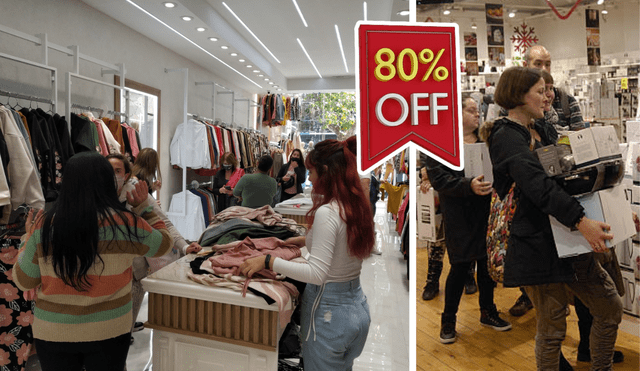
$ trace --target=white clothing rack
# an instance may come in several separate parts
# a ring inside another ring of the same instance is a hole
[[[95,107],[73,103],[71,106],[71,109],[78,109],[95,113],[97,113],[98,118],[101,118],[104,111],[103,109],[96,107]]]
[[[3,53],[0,53],[0,58],[3,58],[38,68],[50,71],[51,75],[51,87],[52,95],[50,100],[43,98],[30,96],[12,92],[2,91],[2,95],[39,102],[51,104],[51,111],[55,113],[57,106],[57,69],[54,67],[50,67],[46,65],[24,59]],[[4,31],[4,26],[0,26],[0,31]]]

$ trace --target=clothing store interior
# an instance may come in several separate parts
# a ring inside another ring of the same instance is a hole
[[[638,82],[640,75],[640,2],[636,0],[482,1],[417,1],[416,22],[456,22],[459,28],[461,98],[465,168],[457,172],[424,155],[419,183],[415,287],[416,303],[416,370],[638,370],[640,366],[640,243],[637,214],[640,209],[638,160],[640,113],[638,109]],[[589,146],[592,156],[586,159],[583,145]],[[606,140],[611,151],[608,155],[602,146]],[[601,172],[604,182],[594,181]],[[587,234],[590,227],[599,237]],[[526,75],[530,82],[517,79]]]
[[[399,152],[374,171],[360,174],[356,168],[354,27],[357,21],[409,21],[407,0],[328,1],[188,0],[27,0],[2,2],[0,15],[0,151],[4,171],[0,180],[2,219],[2,297],[0,301],[0,367],[4,370],[232,370],[408,370],[410,362],[409,197],[410,158],[409,150]],[[99,184],[78,166],[90,163],[114,176],[115,186]],[[330,97],[336,96],[352,110],[344,122],[331,121]],[[73,226],[88,222],[78,217],[96,209],[98,229],[87,232]],[[62,236],[65,227],[78,232],[76,236]],[[52,217],[69,211],[69,220]]]

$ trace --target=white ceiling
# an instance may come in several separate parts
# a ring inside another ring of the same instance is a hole
[[[354,66],[355,62],[354,27],[357,21],[364,19],[363,0],[296,0],[309,26],[304,26],[292,0],[83,0],[84,2],[162,45],[221,76],[237,86],[252,92],[261,93],[278,90],[263,79],[268,78],[286,92],[355,89]],[[409,0],[367,0],[367,20],[384,21],[408,21],[409,17],[396,14],[401,10],[409,10]],[[224,4],[228,6],[250,29],[271,52],[273,56],[248,32]],[[345,54],[348,72],[345,68],[334,25],[338,25]],[[321,74],[321,80],[298,43],[299,38]],[[162,4],[166,1],[174,2],[177,6],[171,10]],[[161,21],[198,45],[191,43],[164,25]],[[195,18],[188,22],[182,20],[182,15]],[[197,32],[196,27],[205,27],[205,32]],[[216,37],[219,41],[211,42],[209,37]],[[221,49],[222,45],[229,46],[226,50]]]

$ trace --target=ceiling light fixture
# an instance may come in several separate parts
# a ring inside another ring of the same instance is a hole
[[[228,46],[224,45],[222,45],[221,48],[222,49],[226,50],[227,48],[228,50]]]
[[[184,39],[199,49],[219,62],[230,69],[238,74],[253,84],[262,89],[262,86],[258,84],[243,74],[211,53],[170,26],[146,10],[135,3],[131,0],[125,0],[129,3],[144,13],[160,23]]]
[[[264,75],[263,74],[259,74],[258,77],[264,77]]]
[[[306,50],[301,41],[298,37],[297,40],[300,46],[304,52],[310,62],[315,70],[319,77],[322,78],[322,76]]]
[[[250,65],[246,65],[247,68],[251,68],[254,66]]]
[[[365,2],[367,1],[363,2],[363,9],[364,17],[364,21],[367,21],[367,15],[368,17],[367,10],[367,2]]]
[[[260,44],[278,63],[281,63],[275,56],[262,42],[248,27],[232,10],[225,2],[221,2],[233,16],[242,24],[245,28]]]
[[[267,84],[274,85],[274,83],[275,82],[271,81]]]
[[[245,61],[245,59],[239,59],[239,62],[244,63]]]
[[[343,47],[340,34],[339,29],[337,24],[335,24],[335,28],[338,41],[342,57],[346,72],[348,73],[349,72]]]
[[[261,71],[259,70],[253,70],[254,73],[258,73]]]
[[[182,16],[181,19],[185,21],[191,21],[193,18],[190,16]]]
[[[477,29],[477,26],[475,22],[473,24],[472,22],[471,28],[473,29]]]
[[[217,39],[219,38],[214,37],[209,37],[209,40],[214,42],[219,40]]]
[[[282,91],[282,89],[280,88],[276,89],[279,91]]]
[[[606,9],[604,9],[600,12],[603,14],[608,14],[608,10]]]
[[[604,2],[604,0],[598,0],[597,3],[597,5],[602,5]]]
[[[199,27],[195,29],[199,32],[204,32],[206,29],[203,27]]]
[[[163,5],[167,8],[172,8],[176,7],[176,4],[172,2],[164,2]]]
[[[404,10],[397,12],[397,15],[402,16],[407,16],[411,13],[410,12],[409,10]]]
[[[263,79],[266,81],[270,81],[270,79],[268,78]]]
[[[299,15],[305,27],[308,27],[307,23],[298,5],[296,0],[292,0]]]
[[[514,18],[515,16],[516,11],[514,10],[513,10],[508,14],[510,18]]]
[[[235,53],[230,53],[230,55],[235,57],[235,56],[239,55],[238,54],[234,52]]]
[[[444,15],[448,15],[452,12],[448,9],[445,9],[443,12]]]

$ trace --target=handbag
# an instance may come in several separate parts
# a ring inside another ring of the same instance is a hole
[[[510,234],[510,228],[517,206],[517,198],[514,197],[515,181],[503,199],[500,198],[495,190],[492,192],[486,239],[486,243],[488,259],[488,273],[495,282],[503,282],[504,276],[504,260],[506,256]]]

